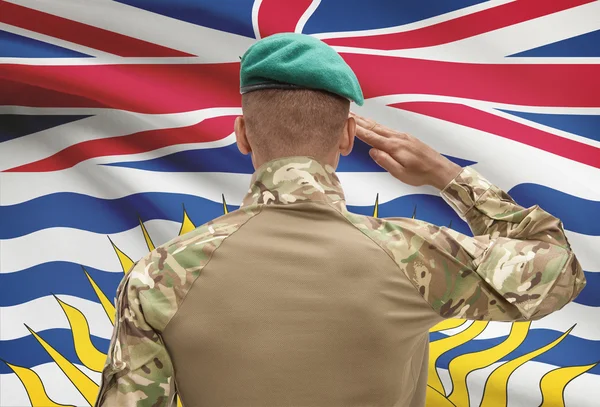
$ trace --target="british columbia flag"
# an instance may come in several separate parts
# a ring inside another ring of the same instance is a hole
[[[237,207],[248,187],[253,169],[250,159],[237,151],[232,133],[234,117],[240,114],[239,58],[255,40],[283,31],[311,34],[333,46],[355,70],[367,100],[356,112],[418,137],[461,165],[471,165],[525,207],[537,204],[562,220],[568,237],[586,273],[588,285],[574,303],[539,321],[513,323],[446,321],[432,329],[427,406],[554,406],[593,407],[600,401],[600,153],[600,1],[580,0],[289,0],[0,0],[0,407],[93,405],[114,321],[113,296],[125,269],[155,247]],[[428,187],[415,188],[399,183],[370,160],[367,146],[358,141],[353,153],[341,160],[338,170],[350,211],[369,215],[414,217],[471,234],[466,224]]]

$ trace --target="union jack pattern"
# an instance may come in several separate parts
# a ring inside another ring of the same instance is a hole
[[[300,32],[316,36],[335,48],[357,73],[365,95],[365,105],[355,112],[418,137],[462,166],[471,165],[524,206],[539,205],[562,220],[568,237],[586,273],[587,286],[575,302],[556,313],[534,323],[490,323],[449,320],[432,330],[428,406],[594,406],[600,395],[600,329],[596,321],[600,315],[600,171],[600,1],[585,0],[477,0],[392,2],[384,0],[220,0],[105,0],[0,0],[0,353],[0,406],[93,405],[115,317],[112,299],[125,270],[149,250],[240,205],[254,171],[250,159],[237,151],[232,132],[234,118],[240,114],[239,58],[256,39],[280,32]],[[411,216],[470,234],[468,227],[431,188],[403,186],[370,160],[367,146],[358,141],[352,154],[342,159],[338,168],[350,211],[379,216]]]

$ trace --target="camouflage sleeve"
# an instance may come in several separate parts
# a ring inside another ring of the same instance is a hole
[[[439,227],[423,221],[404,218],[387,218],[375,227],[377,238],[435,313],[444,318],[457,318],[506,321],[538,319],[561,308],[576,297],[586,284],[584,274],[566,238],[560,221],[537,206],[522,208],[504,192],[491,184],[471,168],[467,167],[443,189],[442,196],[472,228],[475,236],[471,237],[445,227]]]
[[[149,287],[136,277],[135,269],[143,266],[143,261],[136,264],[121,282],[117,290],[116,319],[105,366],[102,373],[100,390],[95,407],[146,407],[166,407],[175,406],[175,388],[172,363],[159,333],[147,322],[148,314],[152,313],[151,304],[143,298],[144,291]]]
[[[452,316],[473,319],[508,320],[537,319],[561,308],[576,297],[585,285],[585,277],[564,233],[562,222],[536,205],[529,208],[521,207],[506,193],[486,180],[472,168],[467,167],[441,191],[441,196],[468,223],[474,234],[474,239],[447,228],[429,229],[433,232],[431,238],[438,248],[455,253],[459,248],[463,253],[456,269],[440,278],[435,284],[444,285],[444,290],[432,286],[429,291],[438,291],[441,295],[437,298],[431,293],[429,302],[443,303],[446,318]]]

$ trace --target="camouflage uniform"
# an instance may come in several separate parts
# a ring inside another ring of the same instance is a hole
[[[281,158],[262,165],[252,176],[251,187],[239,208],[161,246],[136,263],[118,287],[116,324],[96,406],[171,406],[178,390],[184,404],[195,405],[373,405],[424,406],[429,328],[444,318],[508,321],[537,319],[563,307],[583,289],[586,280],[565,236],[561,221],[537,206],[523,208],[468,166],[440,193],[444,200],[470,225],[475,237],[410,218],[375,218],[351,213],[346,209],[343,190],[333,168],[306,156]],[[261,239],[271,246],[262,250]],[[310,247],[311,253],[302,253],[303,247]]]

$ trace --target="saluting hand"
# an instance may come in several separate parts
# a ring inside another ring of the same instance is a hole
[[[406,184],[414,186],[431,185],[441,190],[460,173],[461,167],[448,159],[420,140],[408,134],[399,132],[386,127],[373,121],[351,113],[351,116],[355,118],[357,125],[357,137],[373,147],[369,152],[372,159],[393,176]]]

